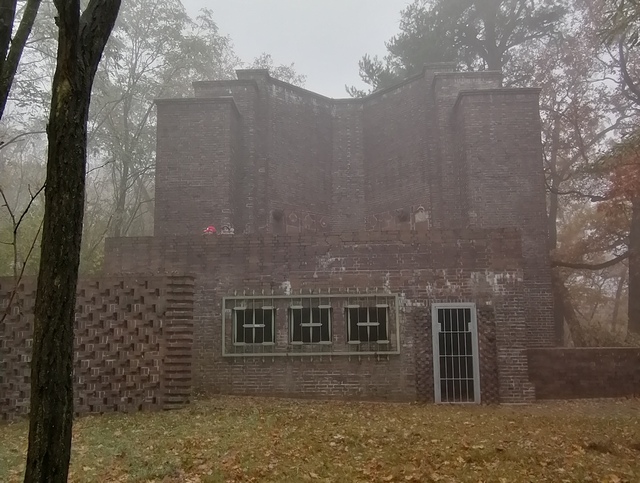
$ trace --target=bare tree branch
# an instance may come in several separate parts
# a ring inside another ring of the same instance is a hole
[[[602,202],[610,200],[610,198],[604,196],[598,195],[593,195],[574,190],[565,191],[561,191],[551,186],[547,182],[547,190],[551,193],[555,194],[559,196],[576,196],[590,200],[592,202]]]
[[[577,263],[565,262],[557,260],[552,261],[552,267],[557,267],[570,268],[580,270],[599,270],[611,267],[616,265],[624,260],[629,259],[629,251],[608,261],[601,263],[597,264],[583,263]]]
[[[27,132],[17,135],[8,141],[6,142],[0,141],[0,150],[5,148],[10,145],[16,142],[20,139],[27,136],[34,135],[42,134],[46,134],[46,131],[35,131],[31,132]]]

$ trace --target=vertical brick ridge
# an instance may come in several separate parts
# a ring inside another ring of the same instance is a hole
[[[529,380],[527,349],[528,344],[525,307],[524,288],[519,282],[499,301],[496,307],[496,349],[499,397],[501,403],[532,403],[535,398],[535,389]]]
[[[416,346],[415,351],[415,362],[416,366],[415,370],[416,384],[416,397],[419,402],[434,403],[434,385],[433,362],[432,339],[432,326],[431,307],[415,307],[410,318],[413,322]]]
[[[164,391],[162,405],[163,409],[174,409],[183,407],[189,403],[191,397],[192,383],[193,314],[195,285],[193,276],[169,276],[167,283],[164,334],[164,358],[163,362],[164,374]]]
[[[74,410],[76,414],[119,412],[131,412],[183,406],[189,399],[191,379],[188,369],[192,338],[193,280],[188,277],[139,275],[107,276],[79,280],[75,315]],[[36,295],[34,278],[23,281],[12,303],[9,315],[0,326],[0,419],[14,419],[28,414],[30,390],[30,366],[32,348],[33,310]],[[14,283],[10,278],[0,278],[0,308],[6,308]]]
[[[484,404],[495,404],[500,402],[497,358],[496,335],[495,312],[492,307],[482,306],[477,307],[478,333],[480,374],[481,394],[481,402]]]

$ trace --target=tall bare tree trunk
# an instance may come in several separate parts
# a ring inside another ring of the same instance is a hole
[[[24,48],[33,26],[42,0],[27,0],[23,8],[21,21],[14,33],[13,29],[17,4],[17,0],[0,0],[0,118],[2,117]]]
[[[561,181],[561,177],[558,173],[558,154],[560,142],[561,125],[556,114],[553,117],[553,128],[551,142],[551,154],[549,160],[549,167],[551,175],[551,189],[548,194],[549,198],[548,223],[549,249],[551,253],[557,248],[558,240],[558,230],[557,225],[559,209],[559,199],[558,192]],[[564,332],[564,322],[565,324],[563,292],[557,285],[556,281],[552,281],[554,308],[553,312],[554,318],[554,322],[555,342],[557,346],[563,346],[565,337]]]
[[[123,160],[122,171],[118,181],[118,185],[116,187],[116,202],[114,214],[114,219],[113,236],[117,238],[124,236],[126,230],[124,229],[125,223],[125,218],[127,190],[129,179],[129,168],[130,158],[124,156],[127,160]]]
[[[586,344],[585,339],[584,332],[578,318],[569,293],[559,269],[555,268],[553,272],[552,280],[554,293],[558,293],[558,299],[561,303],[561,306],[564,318],[567,324],[574,346],[581,347]]]
[[[637,198],[632,201],[632,216],[629,240],[629,259],[628,304],[628,332],[631,334],[640,335],[640,198]]]
[[[25,482],[62,483],[67,481],[71,449],[73,406],[73,355],[75,302],[84,207],[87,123],[91,90],[96,70],[119,10],[121,0],[92,0],[80,17],[80,0],[54,0],[58,12],[57,23],[59,29],[57,63],[52,88],[52,103],[47,131],[49,144],[45,196],[45,208],[40,267],[34,312],[35,318],[31,379],[31,401],[29,439]]]
[[[623,273],[620,277],[618,285],[615,296],[614,304],[614,308],[612,316],[612,329],[616,330],[618,320],[621,302],[622,296],[624,290],[624,286],[627,280],[627,273]]]
[[[485,60],[488,70],[495,71],[503,71],[503,51],[499,45],[498,34],[496,25],[496,21],[500,8],[500,0],[484,0],[476,3],[476,8],[478,8],[484,27],[484,52],[481,51],[477,53]]]

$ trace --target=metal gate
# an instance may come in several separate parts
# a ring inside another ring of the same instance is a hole
[[[436,403],[480,403],[480,384],[476,309],[474,304],[432,304],[432,316],[435,398]]]

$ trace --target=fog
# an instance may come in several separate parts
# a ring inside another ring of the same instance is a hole
[[[322,1],[292,0],[185,0],[184,4],[193,17],[200,8],[213,9],[215,19],[222,33],[231,36],[237,55],[246,62],[265,52],[270,53],[277,64],[295,63],[298,72],[307,76],[306,87],[322,94],[333,97],[347,97],[344,88],[345,84],[362,86],[358,74],[358,62],[365,53],[381,55],[385,53],[384,42],[397,33],[401,10],[410,2],[406,0],[328,0]]]
[[[640,482],[640,15],[640,0],[101,0],[63,1],[7,0],[0,14],[0,131],[0,482],[72,481],[259,482]],[[234,78],[237,68],[271,69],[272,79],[256,70]]]

